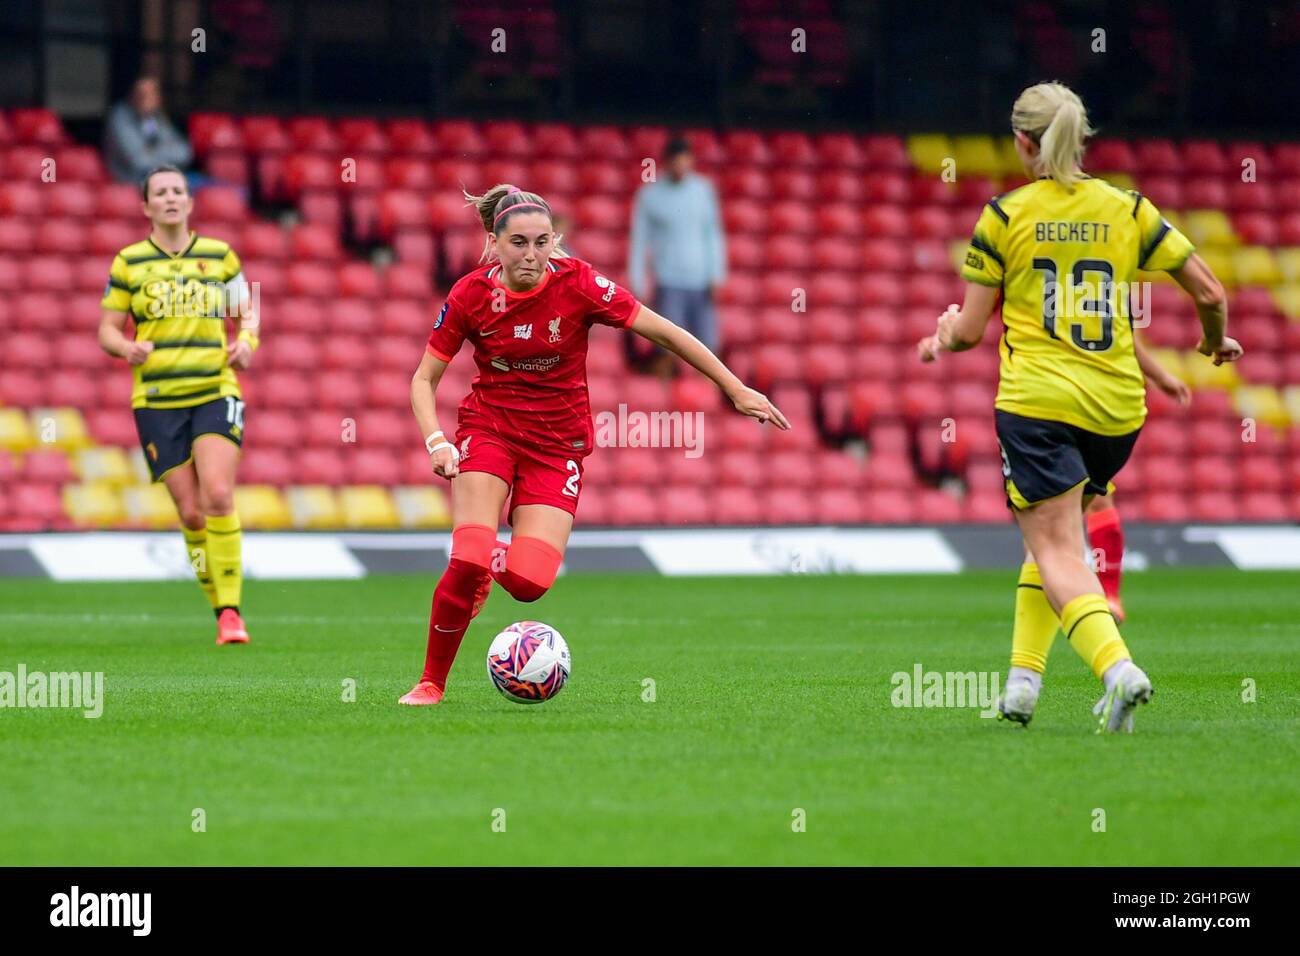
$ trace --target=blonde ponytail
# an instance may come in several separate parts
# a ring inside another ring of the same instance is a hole
[[[1023,91],[1014,104],[1011,119],[1013,128],[1023,132],[1039,146],[1039,170],[1068,189],[1083,177],[1077,168],[1082,160],[1085,139],[1095,131],[1088,124],[1086,111],[1079,96],[1063,84],[1053,82],[1037,84]]]

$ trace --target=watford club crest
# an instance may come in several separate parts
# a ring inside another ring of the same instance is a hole
[[[146,450],[151,460],[156,462],[158,459],[158,453],[156,445],[154,442],[149,442],[146,446]]]

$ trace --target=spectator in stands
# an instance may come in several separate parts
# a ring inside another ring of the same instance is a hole
[[[105,161],[115,180],[138,185],[150,170],[167,164],[186,169],[192,160],[192,150],[185,136],[177,130],[163,112],[160,87],[156,78],[144,76],[136,81],[128,98],[114,106],[109,115],[105,133]]]
[[[645,261],[648,253],[655,290],[654,308],[691,332],[710,349],[718,347],[714,295],[725,278],[725,243],[717,197],[711,181],[693,171],[694,158],[686,139],[676,135],[667,143],[663,163],[666,174],[640,188],[635,199],[630,240],[628,273],[632,294],[645,298],[649,284]]]

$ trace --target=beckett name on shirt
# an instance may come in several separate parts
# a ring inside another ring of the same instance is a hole
[[[1108,241],[1109,223],[1057,221],[1058,222],[1039,222],[1035,224],[1035,239],[1039,242],[1075,242],[1104,243]]]

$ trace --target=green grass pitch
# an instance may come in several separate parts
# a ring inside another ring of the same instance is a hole
[[[431,578],[379,577],[353,582],[248,582],[244,598],[252,645],[216,648],[212,618],[193,582],[89,585],[0,580],[0,671],[104,671],[105,711],[97,721],[68,710],[0,709],[0,864],[399,864],[1214,864],[1294,864],[1299,857],[1300,575],[1181,569],[1128,575],[1126,640],[1157,686],[1131,737],[1096,737],[1090,712],[1099,687],[1061,637],[1056,642],[1038,714],[1027,731],[978,716],[975,709],[910,709],[891,706],[891,675],[902,670],[1006,671],[1014,571],[946,576],[668,579],[645,576],[566,576],[539,605],[518,605],[498,589],[465,640],[444,704],[433,709],[396,706],[421,669]],[[571,643],[575,673],[560,697],[542,706],[516,706],[497,694],[484,672],[486,644],[501,625],[534,617],[557,626]],[[1257,700],[1242,701],[1244,680],[1254,680]],[[207,829],[193,832],[193,810],[203,809]],[[342,700],[347,679],[356,681],[356,701]]]

